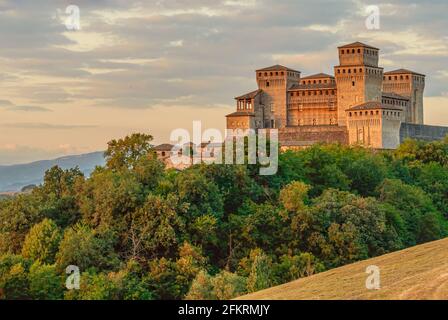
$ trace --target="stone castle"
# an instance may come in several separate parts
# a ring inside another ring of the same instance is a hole
[[[425,75],[404,69],[385,72],[379,65],[379,49],[359,42],[338,47],[339,65],[334,67],[334,76],[321,73],[301,78],[301,72],[279,65],[256,70],[256,78],[258,90],[236,97],[236,111],[226,116],[227,129],[263,129],[276,128],[279,132],[279,138],[282,148],[301,148],[320,142],[338,142],[344,144],[357,144],[377,149],[396,149],[405,138],[429,140],[441,139],[448,134],[448,127],[424,126],[423,111],[423,96],[425,85]]]

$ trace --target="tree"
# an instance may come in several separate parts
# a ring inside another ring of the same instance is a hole
[[[273,283],[272,280],[272,263],[268,256],[261,252],[255,256],[255,258],[252,265],[250,274],[249,274],[247,282],[247,291],[250,293],[262,290],[271,287]]]
[[[81,271],[91,268],[98,270],[110,270],[116,268],[119,263],[119,259],[114,251],[113,245],[115,241],[114,237],[110,233],[100,234],[86,225],[78,224],[73,227],[68,228],[64,233],[64,235],[59,247],[59,250],[56,256],[56,263],[59,270],[65,270],[66,267],[70,265],[75,265],[79,267]]]
[[[133,134],[122,139],[109,141],[108,143],[108,147],[105,152],[106,164],[107,168],[117,170],[134,168],[141,159],[149,156],[152,148],[150,143],[154,138],[150,135],[138,133]]]
[[[58,274],[54,265],[42,265],[36,261],[31,267],[28,276],[29,286],[30,290],[29,291],[32,299],[41,300],[55,300],[62,299],[64,290],[62,277]]]
[[[28,272],[31,262],[21,256],[8,254],[0,257],[0,299],[12,300],[17,299],[22,300],[30,298]]]
[[[404,222],[406,233],[403,237],[403,243],[407,246],[418,244],[429,239],[434,240],[439,238],[447,232],[446,225],[441,214],[436,210],[429,196],[420,188],[402,183],[400,180],[386,179],[379,188],[379,199],[383,202],[387,203],[395,207],[399,212]],[[432,217],[424,217],[427,215],[432,215]]]
[[[177,247],[178,239],[183,226],[181,219],[178,216],[176,210],[178,200],[175,196],[171,195],[166,199],[160,196],[150,194],[147,198],[145,204],[134,212],[130,213],[128,217],[129,223],[129,228],[126,232],[127,243],[130,251],[129,256],[133,259],[139,259],[145,257],[152,258],[164,256],[168,256],[174,252]]]
[[[180,201],[189,205],[188,210],[188,214],[192,218],[207,214],[212,215],[220,219],[223,214],[223,200],[218,188],[214,182],[209,180],[202,174],[193,168],[192,169],[184,171],[177,175],[175,185]]]
[[[382,158],[376,155],[369,154],[360,157],[354,161],[349,164],[347,168],[345,174],[350,178],[351,182],[351,189],[357,191],[360,195],[365,196],[373,196],[379,184],[383,181],[387,174],[387,170]]]
[[[187,242],[183,242],[185,243],[180,247],[179,252],[179,257],[175,264],[177,274],[176,281],[180,289],[180,295],[183,296],[187,293],[190,287],[192,282],[198,273],[202,270],[206,269],[207,260],[202,254],[201,249],[192,245]]]
[[[185,299],[190,300],[216,300],[216,296],[214,290],[212,282],[212,278],[205,270],[201,270],[197,275],[193,281],[188,293],[185,297]]]
[[[0,209],[0,254],[8,252],[15,253],[20,252],[25,237],[31,227],[35,224],[42,220],[43,216],[40,206],[41,205],[33,195],[19,195],[19,196],[1,202]]]
[[[212,277],[203,270],[198,273],[198,274],[194,280],[188,293],[185,298],[189,300],[229,300],[245,294],[246,292],[246,278],[227,271],[222,271],[218,274]]]
[[[44,264],[50,264],[54,263],[55,256],[58,250],[59,243],[61,239],[60,231],[56,224],[51,220],[47,218],[32,227],[26,237],[22,249],[22,253],[23,257],[32,259],[32,260],[40,262]]]
[[[280,257],[280,262],[273,265],[274,272],[276,276],[276,282],[280,284],[292,281],[303,277],[307,277],[326,270],[324,266],[312,253],[305,252],[294,256],[288,255],[284,255]]]
[[[82,213],[84,223],[97,228],[105,230],[112,230],[118,232],[122,232],[127,229],[126,216],[130,213],[135,211],[144,201],[146,196],[142,186],[131,172],[125,171],[116,172],[109,170],[98,170],[94,172],[89,180],[83,187],[78,198],[81,213]]]
[[[245,294],[246,293],[247,279],[236,274],[224,270],[211,279],[211,281],[213,288],[213,293],[217,300],[229,300]]]
[[[305,204],[308,199],[308,192],[311,188],[303,182],[296,181],[289,184],[283,188],[280,192],[280,196],[279,201],[282,203],[286,210],[293,212],[304,210],[306,205]]]

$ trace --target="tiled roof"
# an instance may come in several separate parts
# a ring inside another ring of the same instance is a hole
[[[310,75],[302,78],[299,80],[311,79],[328,78],[334,78],[334,76],[328,74],[322,73],[317,73],[319,74]]]
[[[383,92],[382,95],[384,97],[396,99],[405,100],[410,100],[410,98],[405,96],[400,95],[392,92]]]
[[[169,144],[160,144],[162,145],[155,146],[153,149],[156,151],[171,151],[173,147],[173,145]]]
[[[338,47],[339,48],[348,48],[363,47],[373,49],[379,50],[378,48],[359,42],[355,42],[353,43],[352,43]]]
[[[336,84],[334,83],[318,83],[314,84],[296,84],[291,87],[288,91],[299,90],[305,90],[310,89],[308,90],[315,89],[336,89]]]
[[[284,66],[280,65],[276,64],[278,65],[271,66],[266,68],[256,70],[257,72],[260,71],[277,71],[281,70],[286,71],[301,72]]]
[[[262,92],[262,90],[260,89],[253,91],[249,93],[245,94],[241,96],[235,97],[235,99],[250,99],[255,98],[258,94]]]
[[[424,76],[426,75],[419,73],[406,69],[401,68],[396,70],[385,72],[384,75],[397,74],[412,74]]]
[[[226,115],[226,117],[241,116],[254,116],[256,115],[252,112],[242,111],[236,111],[238,112],[234,112],[230,114]]]
[[[403,111],[403,109],[398,107],[393,107],[387,106],[377,101],[369,101],[364,103],[363,103],[350,108],[345,111],[349,111],[367,110],[378,109],[396,110]]]

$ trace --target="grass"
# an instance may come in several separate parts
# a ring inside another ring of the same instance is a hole
[[[383,300],[448,299],[448,238],[441,240],[427,243],[403,250],[337,268],[305,278],[240,297],[239,299],[305,300],[318,299]],[[380,267],[380,290],[367,290],[365,283],[368,275],[365,270],[370,264]]]

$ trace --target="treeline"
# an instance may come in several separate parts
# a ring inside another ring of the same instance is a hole
[[[197,165],[183,171],[165,170],[164,165],[155,157],[150,144],[152,136],[135,134],[108,144],[105,167],[98,167],[88,179],[77,169],[65,170],[55,167],[46,172],[43,184],[30,193],[0,201],[0,299],[227,299],[273,286],[343,265],[446,236],[448,231],[448,140],[429,143],[408,140],[395,151],[376,152],[364,148],[335,145],[318,145],[297,152],[289,151],[280,154],[278,174],[271,176],[260,176],[257,165]],[[65,289],[66,269],[70,264],[81,269],[81,290]]]

